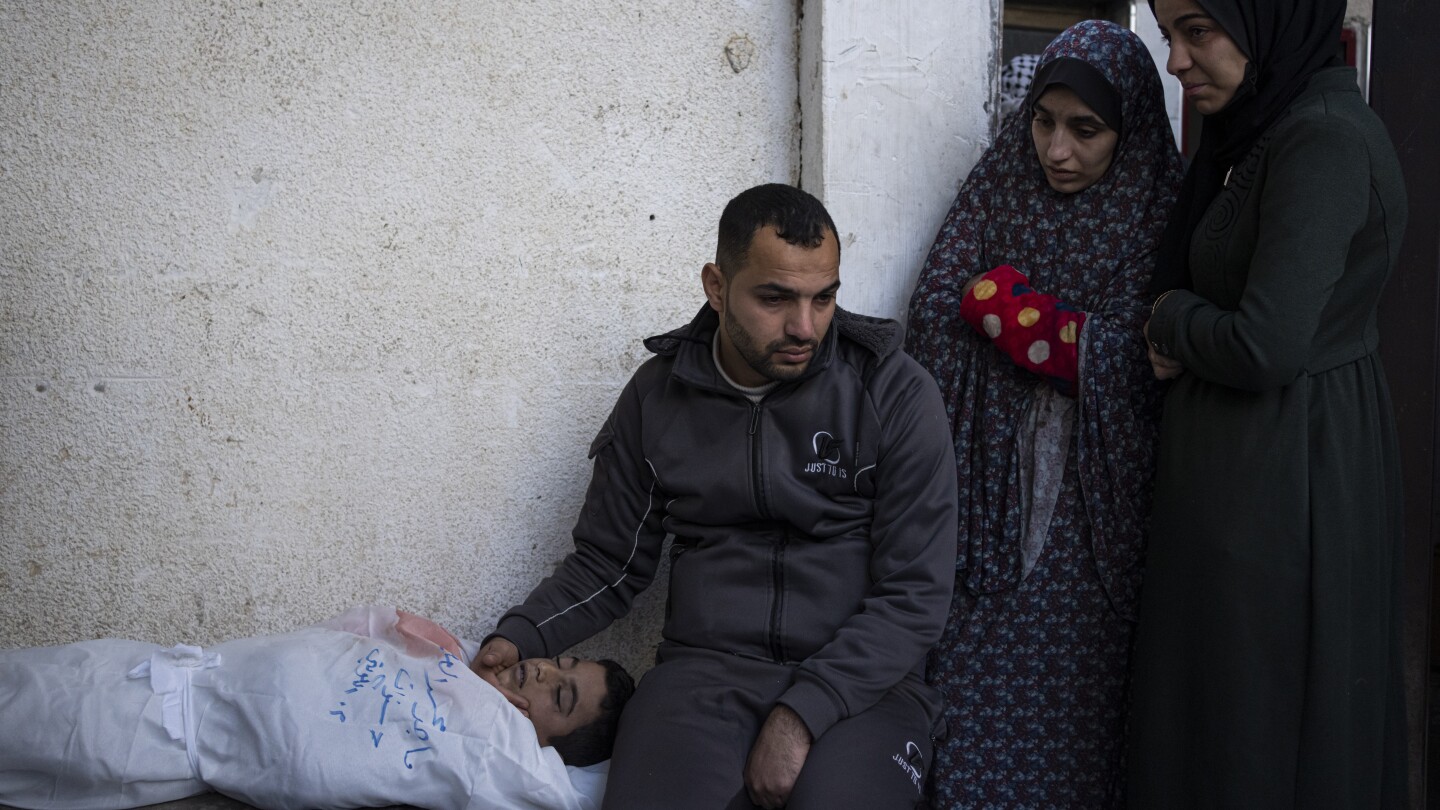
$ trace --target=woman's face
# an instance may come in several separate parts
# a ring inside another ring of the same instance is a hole
[[[1056,85],[1046,90],[1034,104],[1031,129],[1036,152],[1050,186],[1058,192],[1071,194],[1084,190],[1102,178],[1111,164],[1119,134],[1110,127],[1068,87]]]
[[[1193,102],[1197,111],[1207,115],[1220,111],[1230,102],[1243,81],[1248,60],[1225,31],[1195,0],[1154,0],[1153,8],[1161,31],[1170,49],[1166,70],[1181,81],[1185,96]]]

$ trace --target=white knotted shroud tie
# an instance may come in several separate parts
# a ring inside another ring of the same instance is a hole
[[[156,652],[129,671],[128,677],[132,679],[148,677],[154,693],[162,698],[162,725],[172,740],[183,740],[193,776],[198,779],[200,775],[196,739],[196,726],[191,689],[192,676],[196,670],[214,668],[221,664],[220,653],[206,652],[200,647],[180,644]]]

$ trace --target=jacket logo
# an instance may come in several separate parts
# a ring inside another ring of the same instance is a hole
[[[917,790],[923,794],[922,784],[923,780],[922,771],[924,767],[924,760],[923,755],[918,746],[912,741],[907,741],[905,756],[898,753],[892,755],[892,760],[900,766]]]
[[[812,438],[812,448],[814,455],[817,460],[809,463],[803,468],[803,473],[824,474],[843,479],[848,478],[848,472],[845,468],[840,466],[842,441],[827,431],[818,431]]]

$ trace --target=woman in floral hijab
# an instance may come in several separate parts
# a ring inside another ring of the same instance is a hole
[[[960,516],[956,594],[949,625],[930,659],[930,679],[946,696],[950,739],[937,747],[931,787],[933,806],[1112,806],[1121,800],[1127,671],[1144,548],[1159,399],[1141,333],[1154,254],[1181,177],[1156,66],[1136,35],[1109,22],[1087,21],[1070,28],[1047,47],[1023,109],[1006,119],[997,140],[968,176],[928,257],[910,305],[907,350],[933,373],[947,401],[957,455]]]

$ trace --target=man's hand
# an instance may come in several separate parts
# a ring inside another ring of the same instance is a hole
[[[750,753],[745,770],[745,782],[751,801],[762,808],[772,809],[784,807],[807,758],[812,742],[810,731],[798,715],[786,705],[778,704],[769,714]]]
[[[491,639],[483,645],[471,663],[471,668],[474,672],[501,692],[512,705],[524,712],[528,712],[528,702],[522,697],[501,686],[498,676],[501,671],[519,662],[518,648],[507,639],[498,636]]]
[[[485,679],[493,683],[498,672],[516,664],[519,660],[518,649],[510,640],[497,636],[492,638],[481,647],[471,665],[472,670]]]

